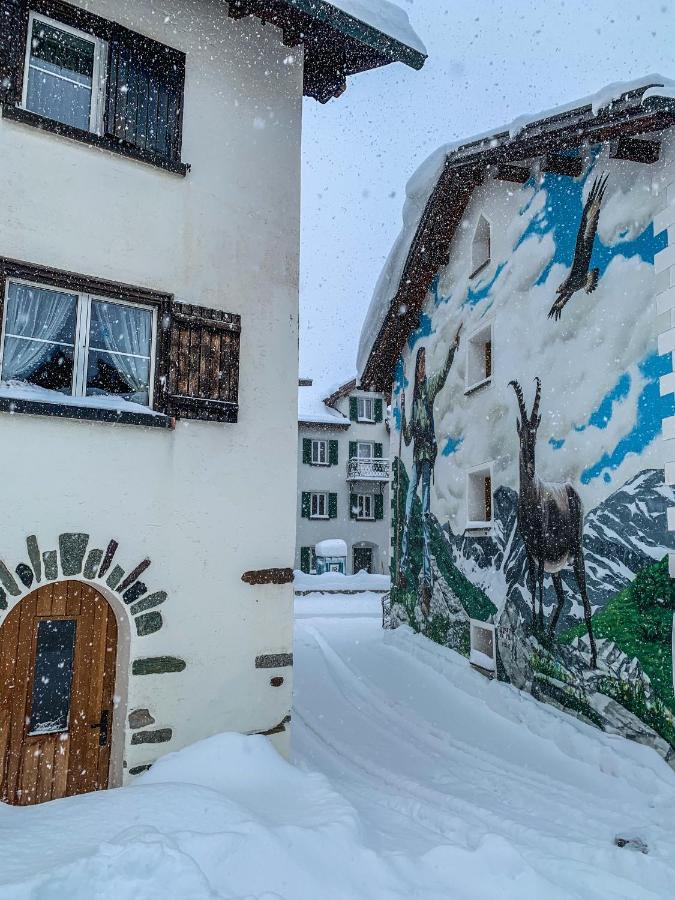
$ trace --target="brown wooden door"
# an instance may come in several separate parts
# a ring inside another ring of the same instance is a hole
[[[28,805],[62,797],[106,788],[108,784],[117,642],[117,625],[114,614],[106,600],[90,586],[73,580],[42,586],[22,600],[9,614],[0,628],[0,799],[11,804]]]

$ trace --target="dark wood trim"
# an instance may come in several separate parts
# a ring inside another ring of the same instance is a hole
[[[329,432],[336,429],[344,431],[350,427],[351,423],[346,419],[344,423],[337,419],[335,423],[324,423],[300,420],[298,420],[298,425],[304,428],[314,429],[322,431]]]
[[[124,411],[104,408],[17,399],[5,396],[0,396],[0,412],[38,416],[48,416],[90,422],[103,422],[151,427],[172,430],[175,426],[175,420],[162,414]]]
[[[185,417],[195,419],[234,424],[238,422],[238,414],[239,406],[236,402],[212,400],[199,397],[180,396],[171,394],[166,401],[166,413],[177,418]]]
[[[112,35],[113,22],[112,22],[86,10],[58,0],[28,0],[28,6],[29,12],[34,12],[53,19],[71,27],[90,34],[105,41],[109,41]]]
[[[495,178],[515,183],[523,184],[527,182],[531,176],[530,168],[525,166],[506,163],[501,163],[496,168],[494,175]]]
[[[562,154],[549,153],[545,156],[542,167],[544,172],[575,178],[580,177],[584,170],[584,163],[581,157]]]
[[[293,582],[294,574],[292,568],[272,568],[268,569],[248,571],[243,574],[241,580],[250,585],[263,585],[267,584],[280,585],[288,584]]]
[[[652,164],[659,161],[660,155],[661,141],[632,138],[623,136],[613,143],[610,150],[610,158],[648,164]]]
[[[108,136],[103,136],[49,119],[12,104],[4,103],[1,108],[3,118],[45,131],[99,149],[105,150],[120,156],[150,165],[170,173],[185,177],[191,168],[189,164],[169,160],[151,151],[143,150],[116,140]]]

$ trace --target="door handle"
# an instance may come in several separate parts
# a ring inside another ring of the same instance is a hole
[[[103,747],[107,745],[109,733],[109,710],[101,710],[101,718],[99,722],[90,724],[90,728],[95,729],[99,729],[99,746]]]

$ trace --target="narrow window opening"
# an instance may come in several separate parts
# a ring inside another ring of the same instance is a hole
[[[478,221],[474,234],[472,245],[472,271],[471,278],[475,277],[479,272],[489,264],[491,255],[491,231],[489,222],[482,214]]]
[[[480,528],[489,527],[492,522],[493,506],[492,483],[491,471],[489,467],[485,467],[467,474],[467,528]]]
[[[31,734],[44,734],[68,731],[76,626],[75,620],[40,620],[38,623],[30,721],[29,730]]]

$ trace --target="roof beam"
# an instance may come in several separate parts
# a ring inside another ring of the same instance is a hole
[[[577,156],[570,156],[563,154],[548,153],[544,158],[542,170],[549,173],[556,174],[573,178],[579,177],[583,173],[584,165],[583,160]]]
[[[515,183],[523,184],[527,182],[531,176],[531,172],[528,166],[513,165],[508,163],[502,163],[497,165],[494,173],[494,177],[500,180],[509,181]]]
[[[656,140],[650,140],[621,136],[617,141],[612,143],[610,149],[610,158],[648,164],[656,163],[659,160],[661,143]]]

